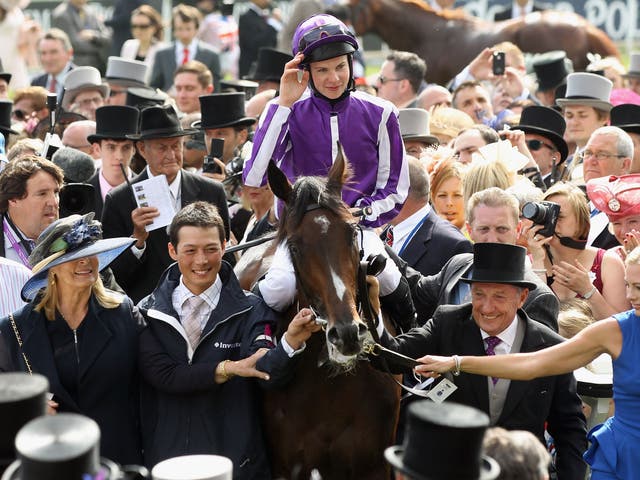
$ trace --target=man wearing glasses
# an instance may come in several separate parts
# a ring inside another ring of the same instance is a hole
[[[391,102],[398,108],[417,108],[417,97],[426,72],[426,63],[414,53],[402,51],[392,51],[387,57],[381,68],[380,73],[375,86],[379,97]]]
[[[583,164],[584,179],[585,183],[593,179],[608,176],[621,176],[629,173],[634,152],[633,142],[630,136],[620,128],[611,126],[597,128],[591,135],[584,149],[578,155]],[[587,241],[588,246],[592,245],[598,247],[608,249],[619,244],[614,236],[608,231],[608,218],[605,213],[592,208],[591,226]]]

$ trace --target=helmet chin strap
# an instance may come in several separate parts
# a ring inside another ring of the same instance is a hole
[[[347,54],[348,59],[349,71],[349,81],[347,87],[343,93],[339,97],[335,99],[330,99],[318,91],[313,81],[313,77],[310,71],[309,80],[309,84],[313,92],[314,96],[321,98],[333,105],[339,102],[349,95],[353,91],[355,90],[355,81],[353,75],[353,54]]]
[[[570,237],[561,236],[556,233],[553,234],[559,239],[560,244],[566,247],[578,250],[583,250],[586,248],[587,240],[576,240]]]

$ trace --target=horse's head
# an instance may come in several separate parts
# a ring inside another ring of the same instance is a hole
[[[373,30],[374,26],[374,21],[370,3],[372,3],[372,0],[348,0],[347,3],[350,9],[352,22],[356,35],[362,35]]]
[[[361,351],[367,328],[358,315],[356,304],[357,275],[360,257],[358,243],[359,227],[341,197],[342,186],[348,170],[340,153],[326,179],[315,177],[302,177],[292,187],[283,173],[271,162],[268,173],[269,183],[275,195],[287,204],[280,221],[279,239],[287,241],[297,279],[299,291],[305,298],[320,320],[326,320],[326,338],[330,359],[339,363],[351,363]]]

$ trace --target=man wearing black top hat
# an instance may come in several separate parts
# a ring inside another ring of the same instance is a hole
[[[127,135],[135,135],[138,131],[139,111],[134,107],[114,105],[102,106],[96,110],[96,133],[88,136],[87,141],[93,144],[97,144],[97,148],[100,152],[101,166],[87,182],[94,186],[95,198],[95,212],[97,218],[101,218],[105,197],[112,189],[125,182],[125,171],[128,178],[132,177],[130,166],[131,160],[135,151],[134,141],[128,138]]]
[[[185,130],[181,126],[173,106],[151,106],[141,112],[140,135],[129,135],[128,138],[137,140],[136,145],[148,166],[137,176],[131,180],[132,184],[160,175],[165,175],[177,210],[197,200],[208,201],[217,207],[224,221],[227,238],[229,234],[229,220],[224,188],[217,182],[182,170],[184,137],[193,134],[197,130]],[[156,207],[137,207],[130,184],[123,184],[109,192],[106,196],[102,216],[104,238],[128,236],[136,237],[136,243],[113,263],[112,267],[117,281],[132,299],[136,302],[151,292],[164,270],[172,261],[167,251],[168,238],[166,229],[162,228],[147,232],[145,228],[160,214]]]
[[[440,306],[425,325],[394,338],[384,332],[380,343],[391,349],[413,358],[419,358],[425,355],[490,355],[536,351],[564,341],[558,334],[529,318],[522,308],[529,291],[537,287],[525,279],[525,267],[526,249],[520,246],[497,243],[475,243],[474,248],[473,270],[461,280],[471,285],[471,303]],[[576,390],[576,381],[572,374],[551,376],[528,381],[510,381],[505,379],[489,378],[460,373],[446,376],[458,388],[446,399],[477,408],[490,415],[490,423],[511,430],[527,430],[536,435],[544,445],[545,428],[554,439],[557,452],[555,464],[559,480],[582,480],[587,468],[581,457],[586,447],[586,422]]]
[[[632,104],[621,104],[613,107],[610,113],[611,125],[618,127],[626,132],[632,139],[634,146],[634,154],[629,171],[629,173],[640,173],[640,106]]]
[[[537,90],[535,95],[542,105],[550,107],[555,106],[556,94],[557,89],[562,85],[566,85],[566,76],[573,71],[568,69],[568,64],[572,65],[571,60],[567,59],[565,51],[552,51],[536,56],[532,64],[533,69],[535,73],[538,85]]]
[[[286,63],[292,60],[292,55],[274,48],[263,46],[258,52],[257,59],[252,66],[248,74],[243,78],[259,83],[255,93],[259,93],[266,90],[275,89],[279,89],[280,79],[284,71],[284,67]]]
[[[523,109],[520,119],[520,124],[512,128],[524,131],[527,146],[537,165],[544,184],[547,188],[562,179],[563,170],[562,165],[568,155],[568,146],[563,137],[566,126],[565,121],[561,114],[550,108],[541,106],[530,106]]]

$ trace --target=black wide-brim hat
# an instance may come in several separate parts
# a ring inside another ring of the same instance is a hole
[[[621,104],[613,107],[610,113],[610,125],[618,127],[627,132],[636,133],[640,134],[640,106],[633,104]]]
[[[0,132],[18,135],[19,133],[11,128],[11,118],[13,106],[13,101],[4,99],[0,101]]]
[[[244,77],[244,79],[258,82],[265,81],[279,82],[284,71],[285,64],[294,58],[291,54],[269,47],[262,47],[258,52],[257,60],[252,66],[249,74]]]
[[[561,155],[560,163],[564,162],[568,155],[569,150],[566,142],[563,137],[566,127],[566,123],[562,115],[552,108],[541,106],[530,106],[524,108],[521,114],[520,121],[518,125],[511,128],[522,130],[526,133],[534,133],[548,138],[554,145]]]
[[[473,267],[470,277],[462,277],[460,280],[467,283],[488,283],[507,284],[529,289],[530,291],[536,289],[536,284],[525,280],[526,250],[524,247],[509,244],[495,243],[488,242],[486,243],[475,243],[473,249],[474,256]]]
[[[203,130],[236,126],[246,126],[253,125],[257,119],[251,117],[247,117],[245,113],[245,94],[241,92],[228,92],[215,94],[203,95],[199,97],[201,109],[201,119],[190,125],[195,128],[199,128]]]
[[[30,421],[16,435],[15,443],[18,459],[9,466],[2,478],[8,480],[50,480],[92,478],[102,478],[106,480],[114,480],[120,477],[120,470],[116,464],[99,456],[100,430],[95,421],[82,415],[70,413],[61,413],[51,416],[45,415]]]
[[[164,104],[168,97],[164,92],[147,87],[138,87],[134,88],[127,88],[126,105],[134,107],[140,111],[149,106]]]
[[[89,143],[98,142],[103,139],[122,140],[128,140],[128,135],[138,135],[139,109],[130,106],[110,105],[97,108],[95,113],[96,119],[96,133],[88,136],[87,139]]]
[[[151,106],[142,110],[140,118],[140,133],[136,135],[127,135],[127,138],[133,140],[143,140],[180,137],[194,134],[199,130],[195,129],[183,129],[178,117],[176,110],[170,105],[165,105],[161,106]]]
[[[482,455],[482,443],[486,429],[489,425],[489,418],[485,413],[472,407],[450,402],[438,404],[427,400],[411,403],[407,411],[407,427],[403,445],[398,445],[387,448],[384,453],[386,459],[395,469],[416,480],[493,480],[501,473],[498,464],[492,458]]]

